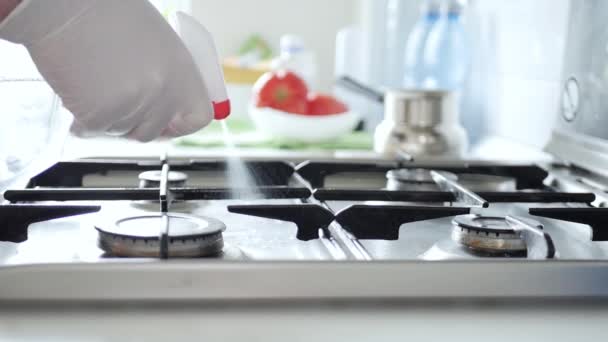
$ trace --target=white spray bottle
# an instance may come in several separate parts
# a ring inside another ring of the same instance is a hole
[[[176,12],[171,16],[169,21],[174,29],[182,40],[192,56],[201,74],[213,105],[215,120],[223,120],[229,116],[231,109],[230,101],[228,97],[223,74],[219,62],[219,58],[213,38],[209,31],[198,21],[188,14],[181,12]]]

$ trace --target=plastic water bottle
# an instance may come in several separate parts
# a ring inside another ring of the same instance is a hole
[[[272,68],[276,70],[279,69],[285,69],[293,72],[302,78],[307,84],[310,89],[315,89],[317,85],[317,70],[316,57],[314,53],[306,49],[303,41],[299,36],[293,35],[283,35],[280,40],[280,55],[272,61]]]
[[[432,1],[428,1],[422,6],[420,18],[409,35],[407,41],[405,48],[404,59],[404,68],[403,86],[407,88],[422,88],[424,82],[427,76],[424,63],[424,57],[425,47],[430,33],[436,26],[439,21],[441,16],[439,3]]]
[[[418,8],[420,1],[402,0],[388,0],[386,5],[385,22],[386,37],[384,54],[382,55],[384,73],[383,78],[383,85],[397,88],[402,86],[404,69],[404,55],[406,48],[407,38],[416,22],[419,18]]]
[[[461,89],[467,76],[469,65],[469,53],[468,40],[462,19],[463,6],[457,1],[452,0],[447,7],[447,15],[440,20],[429,33],[424,51],[423,62],[426,75],[423,83],[423,87],[428,89],[457,90]]]

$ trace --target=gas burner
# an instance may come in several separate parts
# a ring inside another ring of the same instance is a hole
[[[431,170],[418,168],[416,169],[399,169],[391,170],[386,173],[387,183],[387,190],[399,190],[422,191],[436,191],[438,188],[431,174]],[[454,181],[458,181],[458,175],[448,172],[442,172],[445,176]]]
[[[505,217],[486,217],[472,214],[457,216],[453,219],[452,239],[456,242],[467,247],[476,252],[493,254],[498,255],[521,256],[526,254],[527,248],[526,244],[515,230],[510,225]]]
[[[440,171],[442,175],[455,182],[472,191],[479,192],[506,192],[515,191],[517,182],[515,178],[488,174],[476,173],[465,173],[455,174],[451,172]],[[386,173],[387,183],[387,190],[432,191],[436,191],[438,187],[433,179],[430,169],[417,168],[413,169],[399,169],[391,170]]]
[[[497,254],[478,252],[451,240],[441,240],[433,245],[432,247],[418,256],[419,259],[424,260],[431,261],[454,260],[468,260],[488,257],[492,258],[497,256]]]
[[[465,187],[476,192],[508,192],[515,191],[517,187],[515,178],[511,177],[500,176],[487,174],[482,174],[464,173],[458,175],[458,182]]]
[[[109,255],[119,257],[160,257],[160,245],[159,228],[162,223],[162,213],[125,217],[96,226],[99,233],[97,245]],[[221,253],[224,245],[222,232],[227,228],[221,221],[212,218],[173,213],[167,213],[169,220],[169,244],[168,249],[170,257],[196,257],[215,256]]]
[[[160,186],[162,175],[162,171],[158,170],[151,171],[147,171],[142,173],[138,177],[140,181],[139,186],[141,188],[159,188]],[[182,172],[170,171],[168,175],[168,187],[175,188],[184,187],[188,178],[188,175]]]

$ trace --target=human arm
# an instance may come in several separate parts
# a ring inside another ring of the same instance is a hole
[[[21,1],[22,0],[0,0],[0,22],[1,22],[18,6]]]
[[[207,125],[213,119],[213,106],[207,88],[224,88],[223,84],[208,85],[188,50],[177,35],[147,0],[23,0],[13,14],[0,24],[0,38],[25,45],[42,75],[61,98],[65,107],[73,113],[75,118],[72,131],[78,135],[107,134],[122,136],[141,141],[149,141],[161,136],[178,136],[191,133]],[[203,61],[210,65],[219,65],[216,59]]]

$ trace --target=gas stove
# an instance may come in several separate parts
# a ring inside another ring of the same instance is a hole
[[[161,300],[409,298],[444,297],[465,298],[558,297],[607,297],[608,291],[602,285],[608,278],[608,209],[604,208],[608,201],[602,179],[561,164],[542,165],[452,161],[430,162],[319,160],[244,160],[244,168],[256,183],[248,187],[231,188],[235,180],[228,161],[162,157],[158,160],[89,159],[61,162],[29,180],[27,187],[6,190],[0,212],[0,300]]]

